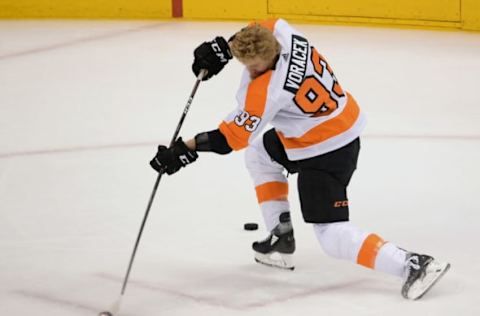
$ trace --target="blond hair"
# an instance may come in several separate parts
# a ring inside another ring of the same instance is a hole
[[[271,31],[268,29],[258,24],[253,24],[243,29],[236,34],[230,42],[230,46],[233,56],[240,60],[245,60],[252,59],[258,56],[263,59],[268,60],[273,58],[280,53],[281,47]]]

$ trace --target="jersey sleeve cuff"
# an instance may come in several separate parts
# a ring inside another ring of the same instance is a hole
[[[196,146],[196,150],[202,152],[214,152],[220,154],[226,154],[231,153],[232,149],[229,145],[224,135],[219,131],[221,130],[218,129],[207,132],[200,133],[195,136]]]

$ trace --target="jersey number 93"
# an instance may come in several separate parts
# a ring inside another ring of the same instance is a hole
[[[338,108],[338,100],[346,95],[343,91],[331,69],[324,58],[318,53],[316,49],[312,47],[311,61],[312,61],[315,71],[314,75],[307,76],[299,88],[294,98],[295,104],[305,113],[310,114],[314,117],[326,116],[329,115]]]
[[[257,128],[261,121],[261,118],[257,117],[258,116],[251,115],[247,112],[246,111],[242,111],[239,115],[236,116],[234,120],[236,125],[240,127],[244,127],[246,131],[250,132],[254,132]]]

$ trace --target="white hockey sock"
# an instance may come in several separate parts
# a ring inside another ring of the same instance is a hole
[[[406,251],[397,247],[393,244],[387,241],[380,249],[377,255],[375,263],[375,270],[381,271],[390,274],[403,278],[405,269]]]
[[[314,224],[314,231],[322,247],[327,254],[333,257],[350,261],[364,266],[373,269],[397,276],[402,277],[405,263],[406,252],[393,244],[385,241],[377,235],[366,232],[354,226],[349,222],[337,222],[339,223],[321,224]]]
[[[335,222],[337,223],[321,224],[315,224],[313,225],[316,236],[325,253],[335,258],[340,259],[347,260],[351,262],[356,262],[358,254],[363,242],[369,234],[361,230],[352,225],[350,222]]]
[[[280,222],[279,217],[281,213],[289,211],[289,201],[266,201],[260,204],[264,221],[267,231],[271,232]]]

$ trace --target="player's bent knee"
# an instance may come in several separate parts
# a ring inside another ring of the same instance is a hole
[[[359,250],[363,242],[368,234],[365,232],[355,227],[348,221],[340,222],[324,224],[314,224],[314,230],[317,238],[322,248],[326,254],[332,257],[351,261],[355,261]]]
[[[324,252],[328,255],[333,257],[338,258],[339,254],[339,250],[338,246],[339,242],[339,238],[340,238],[334,229],[332,229],[332,224],[315,224],[314,229],[316,236]]]

